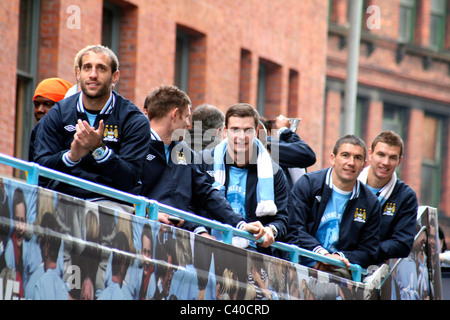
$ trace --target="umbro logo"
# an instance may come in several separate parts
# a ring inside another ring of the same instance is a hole
[[[65,130],[69,132],[71,132],[76,131],[76,127],[73,125],[68,125],[64,127]]]
[[[155,158],[155,156],[151,154],[149,154],[146,156],[146,160],[151,161]]]

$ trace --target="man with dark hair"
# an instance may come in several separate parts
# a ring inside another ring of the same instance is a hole
[[[30,140],[28,159],[28,161],[33,162],[35,137],[36,137],[36,133],[39,127],[39,120],[46,115],[51,108],[59,101],[65,98],[65,94],[66,95],[71,86],[70,82],[60,78],[48,78],[40,82],[36,88],[33,98],[34,110],[34,114],[36,122],[37,122],[31,133]]]
[[[330,157],[331,167],[305,174],[297,181],[292,191],[292,206],[297,219],[298,235],[297,245],[308,250],[343,261],[348,268],[352,262],[366,268],[376,262],[380,239],[380,206],[375,196],[357,179],[366,162],[366,145],[361,139],[353,135],[347,135],[337,140]],[[351,278],[349,272],[344,269],[337,269],[331,265],[306,258],[302,258],[302,264],[323,271],[337,272],[342,276]]]
[[[71,83],[66,80],[59,78],[49,78],[41,81],[36,88],[33,98],[34,110],[34,114],[36,121],[39,121],[42,117],[46,115],[50,109],[55,103],[63,99],[70,88],[72,86]]]
[[[189,131],[190,135],[190,145],[193,150],[197,152],[207,148],[213,148],[221,141],[224,127],[224,115],[222,111],[214,105],[208,104],[201,104],[194,109],[192,116],[192,127]]]
[[[282,239],[286,235],[288,216],[287,212],[288,194],[288,184],[284,173],[272,160],[269,154],[257,136],[257,130],[259,123],[259,114],[253,106],[245,103],[238,103],[228,109],[225,116],[225,130],[226,138],[218,145],[212,149],[204,150],[202,154],[202,162],[199,166],[201,171],[205,173],[212,185],[221,192],[228,201],[235,212],[243,216],[247,222],[259,221],[265,226],[266,234],[264,238],[264,242],[257,247],[239,238],[240,246],[252,250],[256,249],[268,254],[272,254],[271,249],[265,250],[277,239]]]
[[[133,300],[146,300],[152,297],[156,288],[155,273],[156,267],[154,257],[154,239],[151,224],[146,222],[142,228],[141,239],[140,257],[134,260],[133,264],[129,267],[128,274],[130,279],[127,284],[126,288]]]
[[[58,269],[58,257],[62,243],[59,233],[60,229],[55,217],[52,213],[46,212],[42,218],[40,227],[42,232],[39,236],[39,242],[45,273],[36,281],[33,299],[38,300],[67,300],[69,297],[69,293],[66,285],[63,280],[61,270]]]
[[[119,63],[115,54],[108,48],[99,45],[87,47],[79,56],[78,69],[77,74],[82,91],[58,102],[41,121],[36,140],[34,158],[40,165],[126,192],[138,194],[140,187],[140,177],[148,146],[148,139],[150,128],[149,121],[134,104],[113,91],[113,87],[119,80]],[[57,181],[50,181],[48,188],[78,197],[90,200],[101,197],[96,193]]]
[[[160,86],[152,91],[145,100],[145,109],[151,123],[151,135],[147,158],[144,165],[144,171],[142,175],[142,186],[141,195],[184,211],[195,212],[194,208],[203,209],[217,220],[253,233],[258,240],[264,234],[264,230],[259,223],[245,223],[244,219],[233,211],[228,203],[217,190],[210,185],[203,174],[193,165],[194,153],[181,138],[189,124],[191,102],[186,93],[174,86]],[[207,231],[205,228],[188,221],[171,222],[172,217],[163,213],[158,213],[158,220],[164,223],[177,226],[197,233],[206,235]]]
[[[25,294],[25,289],[29,274],[28,266],[27,264],[33,261],[27,261],[27,257],[31,247],[26,239],[27,225],[28,225],[27,218],[27,205],[24,193],[22,189],[19,187],[14,190],[12,205],[12,218],[14,223],[10,239],[8,241],[2,259],[5,259],[5,263],[10,272],[14,273],[14,279],[19,285],[19,289],[17,293],[20,298],[24,298]]]
[[[99,296],[97,300],[118,300],[131,299],[131,297],[123,293],[127,291],[122,291],[123,284],[128,268],[130,264],[131,258],[128,254],[130,253],[130,248],[128,240],[124,232],[119,231],[116,235],[113,241],[113,248],[118,250],[112,250],[111,271],[111,278],[109,282]]]
[[[377,197],[380,202],[381,209],[381,241],[378,262],[382,262],[391,258],[398,258],[407,257],[411,251],[415,236],[418,205],[416,193],[405,183],[401,180],[397,178],[396,170],[402,162],[404,145],[403,141],[399,135],[392,131],[383,131],[374,139],[369,150],[369,165],[361,173],[359,178]]]

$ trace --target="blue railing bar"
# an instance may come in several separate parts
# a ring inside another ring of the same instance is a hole
[[[331,257],[321,255],[294,245],[287,244],[282,242],[275,242],[272,247],[280,249],[286,251],[290,254],[291,262],[298,263],[298,256],[302,256],[310,258],[314,260],[323,262],[331,264],[335,266],[343,268],[347,268],[344,262]],[[356,264],[350,264],[349,270],[352,271],[352,277],[354,281],[361,281],[362,274],[367,274],[367,270]]]
[[[141,205],[144,198],[140,196],[134,195],[86,180],[39,165],[35,163],[28,162],[2,154],[0,154],[0,158],[2,162],[11,166],[27,172],[30,177],[27,177],[27,183],[34,185],[37,185],[38,179],[38,175],[48,178],[58,180],[68,184],[86,189],[93,192],[101,194],[123,201],[139,205]],[[30,183],[30,179],[34,183]]]
[[[249,232],[237,229],[227,224],[224,224],[217,221],[208,219],[188,212],[154,201],[154,204],[159,208],[163,209],[161,211],[170,215],[174,215],[181,218],[198,224],[224,232],[223,237],[225,243],[231,244],[231,239],[233,235],[245,238],[252,241],[255,241],[255,237],[251,234]],[[255,242],[262,243],[264,239],[260,239]],[[157,216],[156,219],[152,219],[157,221]]]
[[[231,244],[231,239],[232,235],[239,236],[255,242],[254,236],[247,232],[237,229],[225,224],[199,216],[156,202],[158,207],[162,209],[161,211],[170,215],[174,215],[186,220],[219,230],[224,232],[223,241],[228,244]],[[292,262],[298,263],[298,255],[304,256],[321,262],[328,263],[341,268],[346,268],[345,263],[337,259],[315,253],[297,246],[286,244],[282,242],[275,242],[271,246],[288,252],[295,252],[294,256],[290,255]],[[352,271],[352,277],[354,281],[361,282],[361,274],[367,274],[367,270],[363,269],[358,264],[351,264],[348,270]],[[260,239],[256,242],[262,243],[264,239]]]
[[[420,230],[419,230],[415,236],[414,241],[416,241],[423,232],[427,230],[427,227],[426,226],[422,226]]]
[[[112,188],[101,185],[67,174],[54,170],[0,153],[0,159],[2,163],[18,169],[28,172],[27,183],[37,185],[39,176],[43,176],[49,178],[61,181],[75,186],[84,188],[90,191],[104,195],[127,202],[132,203],[136,205],[136,215],[146,217],[146,209],[149,208],[149,219],[157,221],[158,217],[157,214],[159,209],[167,214],[179,216],[179,217],[223,232],[224,243],[230,244],[233,235],[245,238],[255,242],[254,236],[248,232],[234,228],[231,226],[174,208],[144,197],[134,195]],[[298,263],[298,257],[299,255],[336,266],[346,268],[343,262],[333,258],[321,255],[294,245],[287,244],[280,242],[275,242],[272,247],[280,249],[289,252],[291,262]],[[363,269],[358,265],[352,264],[349,269],[353,271],[352,276],[354,281],[361,281],[361,274],[367,274],[367,270]],[[256,242],[262,243],[264,239],[260,239]]]

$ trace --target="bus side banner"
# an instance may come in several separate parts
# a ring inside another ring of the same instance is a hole
[[[96,202],[86,201],[19,181],[0,177],[0,300],[79,300],[83,299],[98,300],[330,300],[362,300],[379,299],[378,288],[308,268],[299,264],[237,247],[148,219],[105,207]]]

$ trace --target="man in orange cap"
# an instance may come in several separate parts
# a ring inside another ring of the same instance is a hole
[[[49,78],[45,79],[39,83],[35,91],[33,98],[34,110],[34,114],[36,121],[39,121],[49,110],[54,104],[64,98],[68,90],[72,87],[71,83],[63,79],[59,78]]]
[[[34,115],[37,122],[43,117],[45,116],[50,109],[54,105],[59,101],[65,98],[67,91],[72,87],[71,83],[63,79],[59,78],[48,78],[40,82],[36,88],[35,93],[33,97],[34,111]],[[31,133],[28,159],[30,162],[34,162],[34,143],[38,125],[36,125],[33,129]]]

